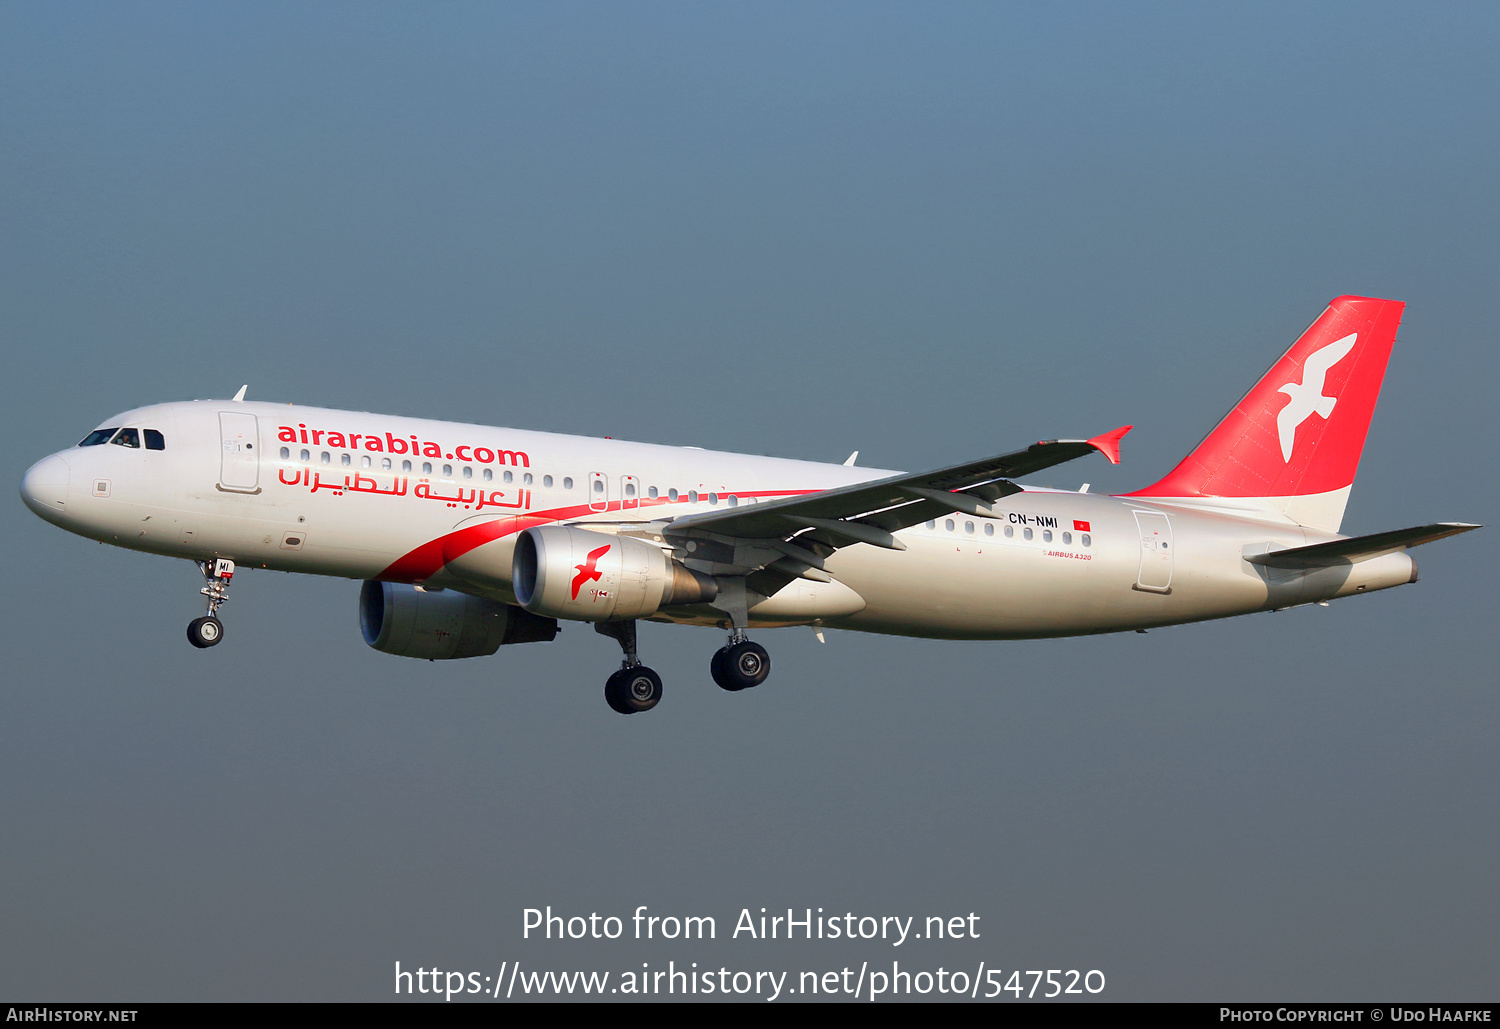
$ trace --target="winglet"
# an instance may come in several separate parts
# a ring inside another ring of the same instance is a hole
[[[243,402],[248,386],[248,384],[244,384],[240,388],[233,398],[232,397],[233,402]]]
[[[1112,464],[1120,464],[1120,440],[1134,428],[1130,424],[1085,441],[1090,445],[1106,456]]]

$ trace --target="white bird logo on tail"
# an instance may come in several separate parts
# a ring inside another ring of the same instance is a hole
[[[1357,332],[1342,338],[1310,354],[1304,363],[1302,384],[1288,382],[1277,391],[1286,394],[1291,400],[1277,415],[1277,425],[1284,461],[1289,463],[1293,451],[1296,429],[1315,412],[1326,420],[1334,409],[1338,398],[1322,393],[1328,371],[1351,351],[1357,340]]]

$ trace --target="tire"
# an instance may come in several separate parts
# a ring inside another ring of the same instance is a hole
[[[724,648],[715,656],[715,664],[711,667],[715,672],[715,679],[723,688],[736,691],[757,686],[764,682],[770,672],[770,660],[768,652],[760,645],[751,641],[744,641]]]
[[[205,649],[216,645],[222,640],[224,631],[222,623],[215,617],[209,616],[203,616],[191,621],[187,628],[187,636],[190,643],[196,648]]]
[[[612,709],[624,715],[648,711],[656,706],[662,695],[661,677],[653,670],[641,664],[632,668],[622,669],[611,676],[605,685],[605,699]]]
[[[726,667],[724,658],[729,648],[726,646],[716,651],[711,660],[711,675],[716,684],[725,690],[733,692],[741,690],[745,687],[731,677]]]
[[[625,705],[623,697],[623,690],[621,684],[621,673],[616,671],[607,681],[604,690],[605,699],[611,709],[621,714],[629,714],[634,713],[633,709]]]

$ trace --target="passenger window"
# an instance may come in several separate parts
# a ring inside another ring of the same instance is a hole
[[[465,479],[471,479],[473,475],[473,471],[472,467],[466,466],[462,470],[462,477]]]
[[[734,508],[738,506],[738,498],[734,495],[729,495],[727,499],[729,507]]]
[[[592,484],[592,488],[595,493],[602,493],[604,490],[604,483],[602,479],[595,479]]]
[[[1072,543],[1072,536],[1070,532],[1064,532],[1062,535],[1062,541],[1064,544],[1071,545]]]
[[[351,454],[345,453],[341,455],[340,462],[343,467],[349,467],[352,463]]]
[[[543,486],[550,489],[553,485],[553,476],[549,475],[545,475],[543,478]],[[603,485],[601,484],[596,484],[597,485]]]
[[[571,477],[564,477],[563,482],[563,487],[565,490],[569,490],[573,489],[573,481]]]
[[[118,430],[118,427],[110,427],[96,430],[87,435],[77,446],[83,447],[101,445],[108,442]]]
[[[163,435],[160,431],[152,429],[144,429],[143,434],[147,450],[163,451],[165,447],[164,439]]]
[[[971,521],[966,521],[964,527],[966,533],[972,534],[975,530],[975,524]]]
[[[1028,540],[1028,541],[1033,539],[1033,530],[1028,527],[1023,530],[1024,539]]]
[[[1013,526],[1006,525],[1004,529],[1004,536],[1011,539],[1014,535],[1014,530]]]
[[[125,428],[120,431],[111,442],[116,445],[137,449],[140,447],[139,435],[137,430],[133,428]]]
[[[657,499],[659,496],[659,489],[655,486],[648,487],[648,498],[653,499]]]
[[[636,485],[632,482],[630,483],[626,483],[624,492],[626,497],[636,497]]]
[[[446,478],[451,478],[453,475],[453,466],[446,464],[442,466],[442,475]]]
[[[699,499],[699,496],[696,490],[690,490],[688,496],[688,503],[697,503]]]
[[[365,468],[370,468],[372,465],[372,458],[368,455],[363,455],[361,459],[361,466]]]
[[[411,460],[403,460],[402,465],[402,472],[411,472],[413,466]]]
[[[484,468],[482,478],[486,481],[493,481],[493,471],[488,468]]]
[[[708,500],[711,505],[717,505],[719,498],[717,492],[712,492],[708,494]]]
[[[422,473],[429,475],[432,473],[432,464],[429,462],[424,462],[422,466]]]
[[[674,502],[678,500],[679,494],[678,490],[675,488],[669,488],[668,495],[668,500]]]
[[[1053,537],[1051,530],[1043,530],[1043,542],[1051,542]]]
[[[388,457],[382,459],[381,466],[383,470],[392,470],[392,460]]]
[[[280,450],[280,455],[281,459],[286,460],[290,459],[290,450],[286,447],[282,447]]]
[[[1087,547],[1091,546],[1091,535],[1086,533],[1081,535],[1081,541],[1083,546]]]
[[[513,473],[509,470],[505,470],[502,477],[505,483],[511,483],[513,480]]]
[[[533,481],[533,474],[528,472],[523,474],[523,485],[532,485]]]
[[[321,453],[320,459],[322,464],[327,464],[331,463],[331,457],[330,453],[325,451]]]
[[[994,526],[991,522],[984,525],[984,532],[986,536],[994,536]]]
[[[950,531],[954,531],[955,527],[955,522],[951,519],[947,519],[944,523],[945,530]]]
[[[300,460],[304,462],[310,462],[310,451],[306,449],[302,449],[300,452]]]
[[[930,530],[935,529],[936,525],[936,520],[930,520],[926,522],[926,528]]]

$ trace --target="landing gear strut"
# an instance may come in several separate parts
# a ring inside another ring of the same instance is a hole
[[[727,644],[716,652],[711,662],[711,673],[714,680],[721,688],[730,691],[737,691],[757,686],[767,679],[770,668],[770,658],[765,648],[747,639],[742,628],[731,629]]]
[[[187,636],[190,643],[200,649],[206,649],[219,643],[223,637],[224,629],[222,623],[217,617],[218,607],[227,601],[227,590],[234,573],[234,562],[226,559],[198,562],[207,584],[199,591],[207,597],[207,615],[192,620],[187,627]]]
[[[637,627],[634,619],[624,621],[595,623],[595,630],[618,641],[623,651],[622,668],[608,678],[604,691],[605,699],[611,708],[622,715],[650,710],[661,700],[662,683],[659,675],[653,670],[641,664],[637,655]]]

